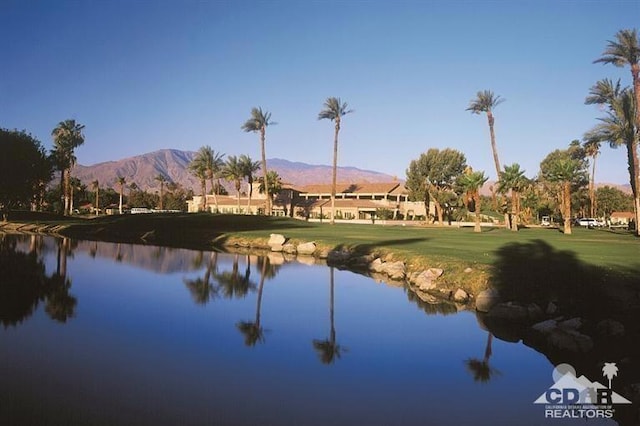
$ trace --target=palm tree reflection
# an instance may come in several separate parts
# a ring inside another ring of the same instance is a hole
[[[492,354],[492,342],[493,336],[489,331],[487,339],[484,355],[483,359],[471,358],[465,361],[466,368],[473,376],[475,382],[486,383],[490,381],[493,376],[501,374],[498,370],[490,366],[489,361]]]
[[[313,347],[317,352],[320,359],[323,364],[331,364],[335,362],[335,360],[340,358],[343,348],[337,344],[334,320],[334,268],[330,266],[330,337],[324,340],[314,339],[313,342]]]
[[[261,307],[263,291],[265,279],[271,269],[270,266],[268,257],[262,256],[258,258],[258,263],[261,267],[261,275],[258,290],[255,319],[254,321],[240,321],[235,325],[244,336],[244,343],[248,346],[254,346],[258,343],[264,343],[264,330],[261,326]],[[249,263],[249,256],[247,256],[247,268],[245,274],[245,278],[248,280],[250,272]]]
[[[219,284],[225,298],[231,299],[234,298],[244,298],[250,291],[255,289],[255,284],[250,279],[250,267],[247,259],[247,266],[244,275],[239,274],[239,265],[238,267],[239,258],[239,254],[235,253],[233,261],[232,270],[223,272],[215,275],[215,277]]]
[[[204,305],[218,296],[218,288],[211,283],[211,276],[217,274],[217,252],[211,252],[206,266],[205,273],[203,278],[199,277],[193,280],[183,280],[195,303],[200,305]],[[199,267],[203,259],[203,253],[201,251],[195,261]]]

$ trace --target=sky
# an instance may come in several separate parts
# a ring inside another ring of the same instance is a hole
[[[620,29],[640,27],[640,0],[415,0],[302,0],[298,1],[190,0],[0,0],[0,127],[30,131],[48,149],[52,146],[51,131],[61,120],[74,119],[85,126],[85,143],[75,151],[79,163],[86,166],[168,148],[194,151],[205,144],[226,155],[246,154],[260,160],[259,135],[240,130],[254,106],[270,112],[276,124],[267,128],[266,157],[317,164],[332,164],[334,123],[317,119],[327,97],[338,97],[355,111],[343,117],[337,164],[388,173],[402,179],[410,162],[430,148],[454,148],[464,153],[469,165],[496,179],[486,117],[465,111],[479,90],[491,90],[506,101],[494,109],[496,140],[502,165],[518,163],[529,178],[538,174],[540,161],[554,149],[563,149],[595,125],[604,112],[583,102],[593,84],[602,78],[620,79],[624,85],[631,85],[630,69],[593,63]],[[625,148],[612,149],[604,145],[597,164],[597,182],[628,184]]]

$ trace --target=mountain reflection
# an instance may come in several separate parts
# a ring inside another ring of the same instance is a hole
[[[45,311],[54,321],[65,322],[74,316],[77,303],[76,298],[70,294],[71,281],[66,274],[66,262],[72,248],[71,242],[67,239],[58,240],[56,270],[50,277],[46,273],[46,269],[43,261],[37,253],[44,247],[37,239],[26,237],[21,238],[11,237],[0,234],[0,292],[0,322],[5,327],[18,325],[28,318],[33,314],[40,302],[45,302]],[[28,251],[19,250],[18,243],[25,243],[28,238]]]

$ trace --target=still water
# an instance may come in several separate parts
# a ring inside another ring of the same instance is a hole
[[[532,402],[552,385],[553,366],[544,355],[522,344],[497,340],[479,326],[475,313],[425,306],[401,287],[390,286],[361,275],[318,265],[284,260],[280,255],[267,257],[108,243],[0,235],[2,245],[0,275],[0,425],[466,425],[617,424],[613,422],[544,420],[544,408]]]

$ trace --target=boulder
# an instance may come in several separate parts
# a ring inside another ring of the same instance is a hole
[[[537,321],[544,317],[544,314],[541,308],[535,303],[530,303],[527,307],[528,315],[530,320],[535,321]]]
[[[469,296],[465,290],[458,288],[453,295],[453,300],[456,302],[461,303],[465,303],[469,300]]]
[[[494,289],[488,289],[479,293],[476,298],[476,310],[480,312],[489,312],[493,306],[500,302],[500,296],[498,290]]]
[[[330,263],[336,264],[343,265],[348,261],[351,256],[351,252],[342,250],[333,250],[329,252],[328,251],[327,260]]]
[[[383,261],[379,258],[376,258],[370,263],[369,268],[371,270],[378,273],[382,273],[384,269],[383,265],[384,265]]]
[[[296,254],[297,252],[296,246],[295,245],[291,243],[287,243],[282,246],[282,250],[284,253],[291,254]]]
[[[531,326],[532,329],[542,334],[548,334],[557,327],[557,321],[553,319],[549,319],[549,320],[542,321],[535,324]]]
[[[425,271],[426,274],[434,279],[435,279],[439,277],[443,274],[443,270],[439,268],[430,268]]]
[[[575,330],[579,330],[582,326],[582,322],[581,318],[572,318],[558,323],[558,326],[564,329]]]
[[[414,285],[423,291],[427,291],[432,290],[436,288],[435,279],[432,274],[428,273],[428,271],[425,271],[415,276]]]
[[[596,326],[596,331],[600,336],[607,337],[623,337],[625,334],[625,328],[623,324],[615,320],[611,319],[606,319],[599,322]]]
[[[555,349],[582,353],[589,352],[593,347],[593,342],[590,337],[575,330],[558,327],[550,332],[547,337],[547,342]]]
[[[271,246],[278,245],[282,246],[286,242],[286,238],[283,235],[279,234],[270,234],[270,238],[267,245]]]
[[[525,322],[528,318],[528,312],[527,308],[518,304],[511,302],[507,302],[505,303],[499,303],[495,305],[489,310],[488,315],[493,318],[498,319],[505,321],[512,322]]]
[[[284,247],[283,245],[279,245],[273,244],[275,245],[270,245],[271,251],[274,252],[282,252]]]
[[[304,242],[306,243],[302,243],[297,246],[297,253],[300,255],[312,255],[315,253],[316,249],[316,244],[313,242]]]
[[[383,264],[383,268],[382,272],[389,276],[390,279],[395,280],[401,280],[405,279],[406,275],[406,270],[404,262],[400,261],[394,262],[387,262]]]
[[[552,301],[548,303],[546,310],[546,314],[549,315],[554,315],[558,312],[558,308],[556,304]]]

